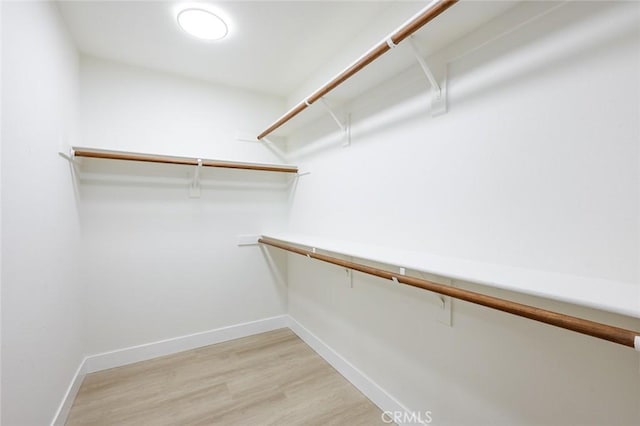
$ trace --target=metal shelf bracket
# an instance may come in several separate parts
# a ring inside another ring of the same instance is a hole
[[[343,135],[343,147],[349,146],[351,142],[351,135],[350,114],[347,114],[344,123],[338,118],[336,114],[326,100],[322,96],[319,100],[321,104],[339,127]],[[309,105],[308,101],[304,102]]]
[[[433,117],[447,113],[447,105],[446,101],[447,95],[446,88],[447,90],[446,66],[441,73],[441,78],[437,79],[434,73],[421,55],[413,37],[409,37],[408,40],[417,61],[421,67],[425,75],[431,86],[431,113]]]
[[[190,198],[198,198],[201,196],[200,175],[200,169],[201,171],[203,160],[198,158],[197,161],[197,166],[195,168],[193,180],[190,186],[189,195]]]
[[[61,145],[58,151],[59,156],[67,160],[73,165],[79,165],[78,160],[75,156],[75,152],[73,148],[65,144],[66,145]]]

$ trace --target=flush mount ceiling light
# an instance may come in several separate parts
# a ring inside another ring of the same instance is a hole
[[[196,8],[188,8],[180,11],[177,16],[177,21],[180,27],[187,33],[200,39],[208,41],[220,40],[228,35],[228,27],[224,20],[214,13],[207,10]]]

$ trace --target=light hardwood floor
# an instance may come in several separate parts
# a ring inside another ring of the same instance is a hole
[[[371,425],[382,424],[381,411],[293,333],[287,328],[91,374],[86,376],[69,415],[67,425],[245,425],[249,426],[260,425]]]

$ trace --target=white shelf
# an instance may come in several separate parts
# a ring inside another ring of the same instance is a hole
[[[418,30],[412,35],[423,57],[428,57],[448,46],[509,11],[523,5],[527,12],[536,13],[549,7],[531,7],[521,0],[499,2],[459,2]],[[395,48],[378,58],[344,82],[333,89],[326,96],[334,107],[339,110],[359,96],[413,67],[420,69],[407,41],[403,41]],[[324,108],[314,102],[311,106],[273,131],[274,136],[287,137],[320,119],[329,117]],[[354,63],[371,51],[377,44],[364,51],[359,55],[355,55],[351,61],[345,63],[340,73],[352,67]],[[389,32],[380,33],[378,43],[382,43],[399,29]],[[302,99],[297,99],[292,108],[301,104],[316,91],[311,91]],[[426,94],[429,84],[420,70],[417,75],[424,81],[424,89]],[[327,83],[338,75],[325,74]]]
[[[64,157],[70,159],[77,157],[112,160],[141,162],[182,165],[232,169],[275,172],[284,173],[291,173],[298,174],[298,166],[288,165],[241,162],[222,160],[207,159],[192,157],[171,156],[156,154],[109,150],[79,147],[72,147],[70,156],[63,152],[59,153]]]
[[[310,235],[269,233],[264,236],[296,245],[310,247],[330,252],[428,273],[453,279],[465,281],[566,302],[633,317],[640,318],[640,284],[577,276],[539,270],[535,270],[440,256],[428,253],[329,239]]]

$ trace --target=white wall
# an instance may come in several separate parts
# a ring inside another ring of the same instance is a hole
[[[286,287],[273,276],[258,247],[236,247],[238,234],[258,234],[265,228],[277,227],[285,220],[291,177],[271,173],[204,169],[201,198],[189,198],[187,177],[194,172],[191,167],[94,161],[83,161],[84,182],[78,186],[82,203],[81,215],[85,246],[87,294],[87,351],[91,354],[132,346],[286,313]],[[255,135],[270,114],[283,108],[282,100],[250,92],[222,87],[83,56],[81,69],[81,146],[241,161],[280,162],[262,144],[235,141],[237,133]]]
[[[639,356],[630,349],[462,303],[454,304],[454,327],[448,328],[433,321],[438,299],[427,293],[356,275],[354,289],[347,287],[343,271],[297,257],[289,258],[289,291],[271,270],[258,247],[236,247],[236,235],[284,227],[291,203],[290,230],[506,264],[638,283],[639,273],[639,74],[637,5],[571,4],[451,64],[450,113],[432,120],[428,115],[424,77],[414,68],[354,102],[353,146],[343,149],[315,127],[290,139],[300,161],[313,173],[301,179],[291,199],[291,178],[260,173],[206,170],[200,199],[188,198],[188,178],[192,171],[182,167],[84,161],[74,181],[68,163],[55,155],[61,141],[82,146],[249,161],[278,161],[263,145],[234,141],[237,133],[255,135],[285,108],[282,100],[86,57],[80,65],[80,118],[76,120],[77,58],[51,3],[3,3],[2,22],[2,272],[2,424],[47,424],[50,420],[83,356],[286,313],[288,299],[290,314],[410,408],[431,411],[436,424],[636,424],[640,419]],[[495,290],[482,291],[639,330],[638,320]],[[493,35],[482,31],[456,46],[481,43]],[[283,272],[282,253],[272,252]],[[455,283],[476,290],[472,283]],[[506,23],[519,23],[511,14]]]
[[[84,55],[81,62],[81,146],[157,153],[241,161],[282,162],[260,143],[240,142],[236,140],[237,134],[255,137],[268,122],[270,116],[283,110],[283,100],[269,95],[192,80],[164,73],[121,64]]]
[[[0,202],[0,423],[2,418],[2,352],[1,348],[2,336],[2,260],[1,256],[2,248],[2,203]],[[2,124],[2,102],[0,102],[0,200],[2,199]],[[0,99],[2,99],[2,31],[0,31]],[[0,22],[2,22],[2,11],[3,7],[2,2],[0,2]]]
[[[408,17],[412,16],[425,7],[425,2],[419,1],[404,1],[390,3],[363,26],[359,30],[356,36],[344,42],[339,49],[335,51],[327,58],[318,71],[307,76],[300,86],[287,96],[287,106],[292,107],[307,97],[317,89],[354,62],[363,53],[406,22]],[[287,127],[280,130],[286,131]]]
[[[60,143],[74,143],[78,85],[78,60],[76,52],[61,22],[54,4],[45,2],[3,2],[2,29],[2,235],[2,425],[41,425],[50,423],[83,356],[83,305],[84,287],[79,275],[80,229],[76,201],[69,163],[57,155]]]
[[[300,233],[312,228],[327,236],[349,236],[359,241],[382,242],[451,256],[631,282],[638,281],[638,132],[638,61],[634,15],[609,12],[606,20],[594,17],[588,10],[605,7],[595,1],[592,5],[566,6],[471,55],[450,63],[449,114],[432,119],[428,111],[428,83],[416,67],[356,100],[352,106],[352,147],[343,150],[327,144],[332,138],[308,139],[318,129],[306,128],[288,142],[300,153],[299,161],[315,172],[300,182],[293,211],[291,230]],[[478,44],[491,36],[480,31],[473,41]],[[331,172],[323,173],[322,165],[330,165]],[[330,133],[336,126],[327,120]],[[598,89],[607,80],[607,89]]]
[[[300,181],[291,212],[289,231],[423,251],[448,256],[638,284],[640,97],[640,12],[638,3],[581,2],[564,5],[511,33],[449,63],[449,113],[433,119],[429,116],[427,83],[416,66],[352,102],[352,146],[342,149],[328,120],[309,127],[288,140],[300,163],[313,173]],[[428,293],[390,286],[388,282],[357,276],[354,290],[347,286],[344,271],[292,255],[289,259],[289,313],[411,409],[431,410],[436,424],[637,424],[640,420],[640,378],[638,354],[630,349],[460,302],[454,304],[454,326],[447,329],[433,320],[438,299]],[[452,58],[497,36],[490,29],[515,27],[537,6],[527,3],[440,53],[439,58]],[[639,320],[485,288],[494,294],[638,330]],[[457,282],[459,286],[478,288],[472,284]]]

